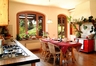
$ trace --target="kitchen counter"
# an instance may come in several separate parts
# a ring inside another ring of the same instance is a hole
[[[23,56],[10,58],[4,59],[0,59],[0,66],[9,66],[14,65],[12,66],[16,65],[15,66],[27,64],[31,64],[31,66],[35,66],[35,63],[40,61],[40,59],[34,54],[26,48],[20,43],[16,40],[13,40],[13,42],[19,46],[19,47],[23,49],[23,50],[27,55],[28,56]]]

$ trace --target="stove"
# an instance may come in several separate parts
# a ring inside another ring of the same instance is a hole
[[[27,56],[27,54],[21,47],[14,43],[15,44],[7,44],[2,46],[3,50],[3,52],[4,53],[0,54],[0,58],[3,59],[13,58],[18,57]]]

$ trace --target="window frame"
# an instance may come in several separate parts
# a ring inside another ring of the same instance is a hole
[[[38,28],[38,17],[41,16],[43,17],[43,25],[42,29],[44,30],[41,31],[45,31],[45,15],[41,13],[32,11],[21,11],[23,12],[18,12],[16,16],[17,16],[17,34],[19,34],[19,15],[21,14],[36,14],[36,21],[37,23],[36,28]],[[38,31],[36,29],[36,35],[37,33],[36,37],[39,38],[40,38],[43,37],[38,35]],[[25,17],[25,21],[27,21],[27,15]],[[27,22],[25,28],[26,26],[26,31],[27,29]]]
[[[65,34],[64,36],[67,37],[68,34],[67,29],[68,29],[67,26],[67,19],[66,15],[62,14],[60,14],[56,17],[58,18],[62,18],[60,19],[64,18],[64,22],[65,30],[64,28]],[[61,21],[61,26],[63,23],[63,21]],[[61,30],[63,29],[62,27]],[[58,25],[58,22],[57,23]],[[58,37],[59,37],[59,36],[58,35]]]

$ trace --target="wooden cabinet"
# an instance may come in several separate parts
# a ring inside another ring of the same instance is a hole
[[[8,24],[8,1],[10,0],[0,0],[0,26],[7,26]]]
[[[94,50],[94,40],[92,38],[91,40],[85,39],[83,42],[83,47],[82,52],[88,52],[86,53],[90,52],[93,52]]]
[[[94,51],[94,40],[84,40],[84,50],[82,51],[86,52],[90,52]]]
[[[25,40],[23,41],[19,41],[20,43],[28,49],[30,50],[34,50],[41,49],[41,45],[39,40]]]

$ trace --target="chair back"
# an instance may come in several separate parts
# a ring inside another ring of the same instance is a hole
[[[48,43],[49,50],[51,54],[55,54],[55,48],[54,44],[53,44],[49,42]]]
[[[46,43],[41,40],[40,41],[42,48],[42,50],[47,51],[48,48],[46,47]]]

